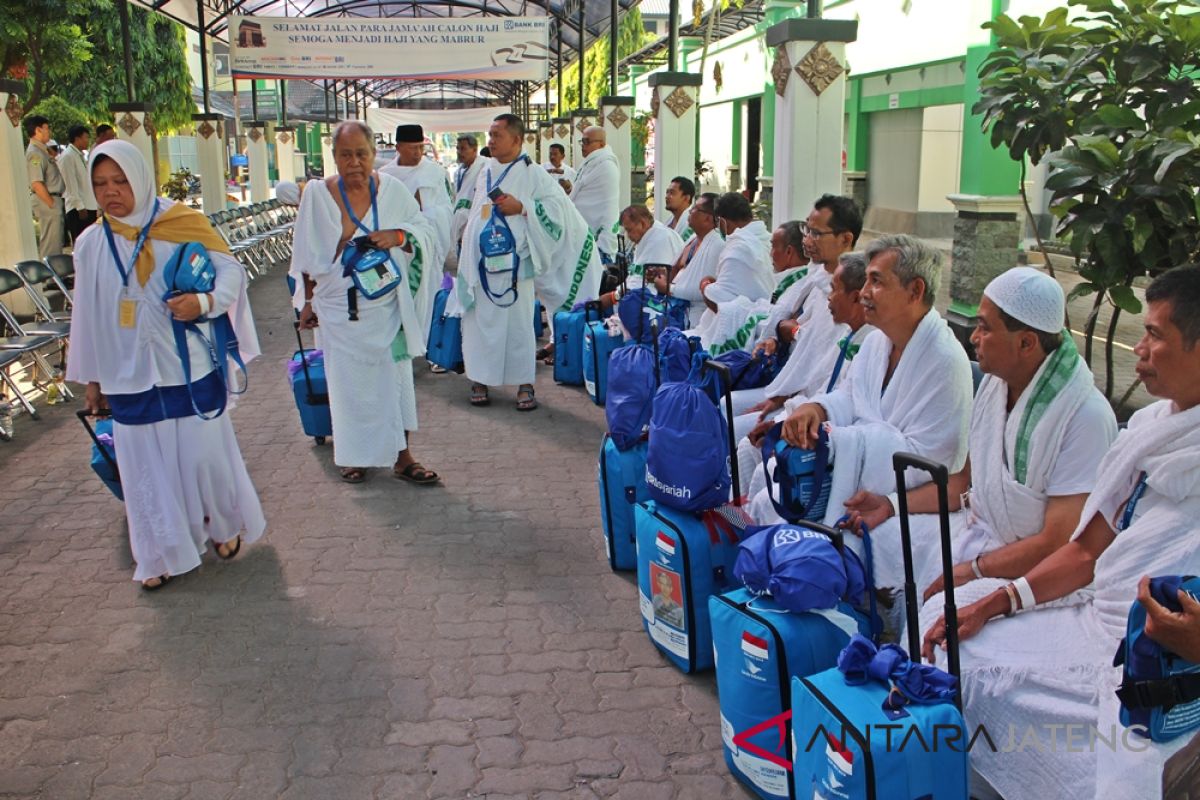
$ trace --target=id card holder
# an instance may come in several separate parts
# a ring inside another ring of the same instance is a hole
[[[501,255],[484,257],[485,267],[489,273],[498,273],[510,271],[512,268],[512,258],[511,254],[505,254]]]
[[[127,294],[123,293],[119,301],[118,318],[118,323],[120,328],[128,329],[136,326],[137,300]]]

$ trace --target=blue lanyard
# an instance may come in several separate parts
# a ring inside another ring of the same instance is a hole
[[[1123,531],[1132,524],[1136,506],[1144,494],[1147,488],[1148,475],[1146,471],[1143,471],[1130,497],[1126,503],[1125,508],[1118,526],[1117,531]]]
[[[837,381],[844,363],[848,356],[848,352],[851,345],[852,335],[848,335],[841,343],[840,351],[829,382],[826,389],[826,393],[832,392]]]
[[[456,193],[461,192],[463,183],[467,174],[468,174],[470,167],[464,164],[463,167],[456,178]]]
[[[489,194],[501,184],[511,169],[519,163],[528,162],[528,156],[522,155],[507,166],[502,172],[498,180],[493,183],[490,165],[486,173],[487,189]]]
[[[123,286],[128,287],[128,280],[130,272],[136,269],[136,262],[148,238],[150,229],[156,217],[159,207],[156,197],[150,218],[137,237],[130,261],[130,268],[128,269],[123,265],[115,244],[114,236],[107,217],[103,217],[103,225],[110,250],[117,268],[122,278]]]
[[[374,229],[368,229],[355,214],[352,208],[346,192],[344,188],[344,180],[339,176],[338,183],[339,191],[346,211],[352,222],[362,231],[369,234],[379,229],[378,210],[376,200],[376,185],[373,177],[369,177],[369,186]]]

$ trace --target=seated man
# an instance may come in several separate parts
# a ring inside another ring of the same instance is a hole
[[[707,350],[714,355],[739,347],[750,341],[758,327],[768,314],[754,306],[760,301],[768,301],[774,287],[770,257],[770,234],[764,223],[754,218],[748,199],[739,193],[730,192],[720,196],[715,209],[720,231],[726,236],[715,278],[702,280],[699,291],[710,314],[703,315],[696,330]],[[717,313],[726,305],[724,317]]]
[[[690,239],[694,232],[689,223],[689,215],[696,193],[696,187],[694,181],[682,176],[677,176],[672,179],[665,193],[665,202],[666,210],[670,216],[667,225],[679,235],[684,242]]]
[[[1116,419],[1108,403],[1095,387],[1093,376],[1062,327],[1066,300],[1056,279],[1024,266],[1005,271],[988,285],[980,303],[977,327],[971,338],[984,378],[977,393],[971,419],[968,463],[950,478],[949,492],[954,534],[955,586],[985,577],[1018,578],[1065,543],[1078,524],[1080,511],[1096,480],[1095,469],[1117,433]],[[864,520],[873,532],[876,586],[901,587],[904,579],[902,558],[894,498],[860,492],[846,503],[852,517]],[[940,540],[935,486],[927,485],[906,493],[911,522],[916,584],[925,599],[942,589]],[[961,498],[970,496],[969,510],[962,505]]]
[[[833,461],[832,478],[826,521],[829,525],[841,515],[844,502],[859,489],[882,493],[895,484],[890,457],[897,451],[913,452],[959,471],[965,461],[967,432],[972,396],[971,368],[965,352],[933,305],[941,273],[940,254],[922,242],[908,235],[888,235],[872,241],[864,251],[868,259],[867,278],[860,300],[866,310],[866,321],[879,330],[867,336],[842,385],[798,407],[785,421],[784,438],[791,445],[809,449],[817,446],[819,431],[827,422]],[[750,514],[762,524],[779,519],[762,492],[752,502]],[[926,473],[912,473],[909,481],[927,482]]]
[[[991,731],[1032,730],[1041,742],[994,753],[987,747],[976,747],[971,754],[972,767],[1005,797],[1104,798],[1161,798],[1164,762],[1191,739],[1187,734],[1167,743],[1156,744],[1120,727],[1115,693],[1121,670],[1112,666],[1113,655],[1126,632],[1127,617],[1143,576],[1200,574],[1200,365],[1200,267],[1187,265],[1159,275],[1146,290],[1145,334],[1135,348],[1138,374],[1149,393],[1163,399],[1135,413],[1098,466],[1096,481],[1071,540],[1013,582],[978,580],[966,585],[958,611],[958,631],[963,642],[962,685],[966,717],[973,729],[982,724]],[[939,593],[922,610],[923,656],[929,660],[946,637]],[[1098,731],[1105,740],[1074,747],[1051,746],[1052,730]],[[992,623],[996,617],[1015,615],[1015,619]]]
[[[705,278],[716,278],[721,253],[725,243],[723,235],[718,231],[715,209],[718,196],[714,193],[703,193],[693,202],[688,213],[688,226],[694,233],[685,243],[672,268],[669,276],[663,276],[655,283],[659,293],[666,293],[669,287],[670,294],[690,302],[695,310],[692,316],[693,325],[699,322],[704,297],[700,294],[700,284]]]
[[[773,307],[756,350],[787,353],[799,327],[806,323],[810,310],[823,308],[830,289],[830,279],[841,255],[852,251],[857,244],[863,225],[862,215],[857,205],[851,198],[826,194],[816,201],[802,228],[802,256],[810,263],[807,272],[786,282],[780,281],[771,299]],[[799,390],[775,391],[776,395],[791,394]],[[809,295],[818,294],[811,305],[807,303]],[[813,264],[820,265],[825,269],[812,269]],[[788,387],[781,385],[775,389],[783,390]]]
[[[810,398],[831,391],[839,385],[866,336],[876,329],[865,322],[865,310],[860,302],[861,291],[865,283],[867,262],[861,253],[847,253],[842,255],[834,275],[825,311],[815,314],[821,321],[816,320],[800,329],[796,345],[798,351],[806,354],[788,365],[802,365],[803,369],[794,370],[796,393],[788,398],[782,409],[772,403],[734,418],[735,434],[739,441],[738,454],[742,494],[752,496],[765,487],[765,478],[760,469],[762,439],[771,426],[786,419],[787,415]]]
[[[655,220],[649,209],[642,205],[632,205],[622,210],[619,220],[629,240],[635,244],[629,270],[629,277],[642,276],[645,266],[652,265],[658,266],[674,264],[683,248],[683,242],[675,231],[662,222]]]

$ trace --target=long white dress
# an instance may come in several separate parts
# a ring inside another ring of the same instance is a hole
[[[391,467],[398,453],[407,447],[405,431],[418,428],[411,359],[424,353],[426,328],[420,304],[427,294],[426,285],[440,270],[415,258],[431,234],[414,197],[399,180],[383,174],[379,180],[377,199],[380,229],[403,229],[416,239],[413,256],[396,247],[389,252],[406,276],[399,289],[375,300],[357,296],[358,321],[349,321],[348,290],[354,286],[351,278],[343,277],[340,250],[343,232],[341,211],[324,181],[312,181],[303,196],[295,228],[292,271],[309,275],[315,282],[311,304],[319,320],[333,426],[334,464],[345,467]],[[396,359],[392,347],[403,325],[408,358]],[[369,210],[363,223],[372,228],[373,220]]]
[[[619,162],[611,147],[604,146],[584,157],[578,166],[570,195],[571,199],[595,236],[601,252],[611,255],[616,252],[616,229],[620,213],[619,196]]]
[[[231,421],[232,409],[228,409],[212,421],[190,416],[137,425],[114,423],[112,437],[121,474],[132,554],[136,562],[134,581],[185,573],[199,566],[208,542],[225,543],[241,533],[246,544],[256,541],[267,527],[257,495],[244,464]],[[71,323],[71,351],[66,378],[80,383],[98,382],[104,395],[134,394],[158,387],[185,385],[183,366],[175,345],[169,310],[161,298],[167,293],[161,270],[179,245],[156,240],[147,242],[157,266],[144,287],[130,274],[128,292],[137,303],[136,324],[126,329],[117,325],[124,286],[101,225],[92,225],[82,233],[75,248],[75,300]],[[245,292],[246,275],[238,261],[219,253],[211,253],[217,272],[211,315],[229,312],[244,360],[248,361],[260,353]],[[207,349],[196,336],[188,336],[193,383],[213,371]],[[120,164],[136,188],[138,169],[124,149],[100,146],[92,153],[108,155]],[[134,245],[122,237],[114,236],[116,250],[124,265],[131,263]],[[159,197],[160,214],[174,203]],[[153,185],[146,178],[145,189],[152,197]],[[149,207],[139,204],[136,214]]]

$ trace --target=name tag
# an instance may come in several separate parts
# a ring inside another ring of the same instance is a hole
[[[119,305],[119,326],[122,328],[133,328],[136,323],[137,300],[130,298],[121,298]]]
[[[486,221],[486,220],[490,219],[492,212],[492,203],[483,203],[480,210],[481,219]]]

